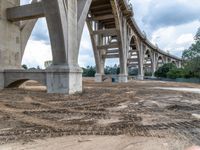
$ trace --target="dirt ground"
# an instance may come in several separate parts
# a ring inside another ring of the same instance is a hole
[[[191,92],[193,90],[185,91],[181,91],[162,89],[158,87],[166,88],[170,87],[187,88],[200,88],[200,84],[192,84],[154,81],[132,81],[123,84],[113,83],[94,83],[92,79],[84,79],[84,90],[82,94],[78,93],[70,96],[55,94],[46,94],[45,88],[32,81],[27,83],[21,89],[6,89],[0,92],[0,149],[6,150],[17,149],[33,149],[42,150],[47,148],[52,150],[57,149],[69,149],[73,150],[78,149],[86,150],[88,149],[123,150],[135,149],[146,150],[166,150],[181,150],[191,145],[200,145],[200,94]]]

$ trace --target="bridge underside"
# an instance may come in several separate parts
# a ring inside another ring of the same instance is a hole
[[[42,1],[32,0],[31,4],[20,6],[20,1],[0,0],[0,37],[4,37],[4,40],[0,40],[0,69],[2,70],[0,74],[0,88],[13,86],[17,86],[28,80],[35,80],[47,86],[47,91],[50,93],[65,93],[70,94],[82,91],[82,70],[78,64],[78,57],[81,38],[85,22],[86,22],[89,30],[96,64],[96,82],[103,82],[105,60],[108,59],[118,58],[120,63],[120,73],[118,79],[119,82],[127,82],[128,72],[128,68],[138,68],[138,77],[143,80],[144,70],[150,70],[153,74],[158,66],[163,63],[172,62],[180,66],[181,60],[174,56],[167,54],[151,44],[141,32],[137,26],[133,18],[133,12],[131,7],[126,0],[40,0]],[[46,18],[49,31],[53,58],[53,62],[51,66],[44,71],[26,71],[21,69],[21,63],[25,47],[35,24],[38,18],[42,17]]]

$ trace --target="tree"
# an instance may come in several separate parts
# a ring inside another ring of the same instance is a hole
[[[200,56],[199,56],[195,58],[194,58],[191,60],[187,62],[186,63],[184,66],[184,68],[186,72],[186,76],[187,78],[194,77],[200,78]]]
[[[185,76],[189,78],[192,77],[196,77],[200,78],[200,28],[199,28],[195,36],[195,43],[190,46],[189,49],[188,49],[184,51],[182,56],[184,60],[184,68],[186,72],[186,75]]]
[[[94,77],[96,73],[96,68],[91,66],[87,66],[87,68],[82,68],[83,70],[83,76],[86,77]]]
[[[189,49],[184,50],[183,54],[182,55],[182,59],[183,57],[184,61],[189,61],[199,56],[200,56],[200,28],[199,28],[196,34],[195,39],[195,43],[190,46]]]
[[[158,69],[155,73],[156,78],[157,77],[160,77],[167,78],[167,73],[171,70],[177,68],[175,64],[171,63],[166,63],[168,64],[165,64]]]
[[[23,68],[26,70],[28,69],[27,65],[25,64],[23,64],[22,67]]]
[[[178,78],[184,78],[185,76],[185,70],[182,68],[174,68],[170,70],[169,71],[167,74],[167,78],[175,79]]]
[[[120,74],[120,68],[116,63],[113,67],[107,66],[106,66],[104,70],[106,75],[110,74],[114,75],[115,74]]]
[[[131,76],[137,76],[138,74],[138,68],[131,68],[128,70],[128,74]]]
[[[195,36],[195,40],[198,41],[200,41],[200,28],[198,28],[198,30]]]
[[[200,56],[200,40],[198,41],[195,42],[197,43],[192,44],[189,49],[185,50],[184,51],[182,57],[184,60],[185,61],[189,61],[199,56]]]
[[[37,69],[40,70],[41,69],[40,66],[37,66]]]

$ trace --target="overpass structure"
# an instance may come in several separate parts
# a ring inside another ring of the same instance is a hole
[[[11,86],[18,86],[25,81],[33,79],[38,81],[47,86],[47,91],[50,93],[65,93],[70,94],[82,91],[82,70],[78,64],[78,59],[81,36],[86,22],[89,30],[95,58],[97,72],[95,78],[96,82],[102,82],[104,74],[104,67],[106,59],[118,58],[120,63],[120,73],[118,81],[121,82],[127,82],[128,74],[128,68],[138,68],[138,79],[143,79],[144,75],[144,71],[149,71],[153,73],[160,66],[165,63],[171,62],[175,64],[179,67],[181,66],[181,59],[163,51],[153,44],[146,38],[145,34],[141,32],[134,19],[134,14],[131,6],[127,0],[39,0],[32,0],[31,4],[20,6],[20,0],[0,0],[0,70],[0,88],[3,88]],[[45,17],[47,21],[51,44],[53,59],[52,65],[44,71],[28,71],[21,69],[21,62],[27,42],[38,18]]]

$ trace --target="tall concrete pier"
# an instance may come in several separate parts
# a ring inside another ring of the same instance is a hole
[[[20,6],[20,0],[0,0],[0,71],[0,88],[18,86],[25,81],[33,79],[38,81],[47,86],[48,93],[62,93],[71,94],[82,91],[82,70],[78,64],[78,59],[80,43],[85,22],[87,23],[93,47],[97,71],[96,76],[96,82],[103,82],[105,59],[119,58],[120,68],[119,82],[127,82],[128,72],[128,68],[138,68],[138,79],[143,79],[145,69],[146,70],[150,70],[153,74],[157,68],[163,64],[168,62],[172,62],[179,66],[181,65],[181,59],[164,52],[149,42],[145,35],[139,29],[134,19],[132,7],[128,4],[127,0],[40,0],[42,1],[33,0],[31,4]],[[33,71],[26,71],[21,68],[21,63],[25,48],[34,26],[38,18],[45,17],[47,21],[51,44],[53,59],[52,66],[43,71],[39,70]]]

